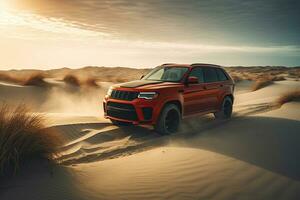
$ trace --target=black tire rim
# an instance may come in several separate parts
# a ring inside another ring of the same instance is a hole
[[[179,123],[179,116],[177,111],[175,110],[170,110],[167,114],[165,120],[165,127],[168,132],[171,133],[176,131],[178,127]]]
[[[226,102],[225,100],[223,111],[224,109],[224,114],[226,117],[230,117],[232,113],[232,106],[231,102],[227,100]]]

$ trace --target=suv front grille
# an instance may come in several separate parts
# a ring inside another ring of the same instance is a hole
[[[138,92],[129,91],[113,90],[110,97],[114,99],[117,99],[122,100],[131,101],[137,98],[138,96]]]
[[[121,119],[130,120],[137,120],[137,116],[136,111],[134,106],[130,104],[126,104],[113,102],[108,102],[107,105],[106,109],[107,115],[113,117]]]

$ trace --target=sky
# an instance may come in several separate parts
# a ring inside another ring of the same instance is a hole
[[[212,63],[227,66],[252,66],[256,65],[300,66],[300,1],[294,0],[155,0],[0,0],[0,69],[19,69],[30,68],[47,69],[65,67],[76,68],[86,66],[153,67],[163,63]]]

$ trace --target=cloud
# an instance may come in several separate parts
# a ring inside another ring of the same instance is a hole
[[[5,29],[22,27],[26,27],[28,29],[32,29],[51,33],[60,34],[64,36],[68,35],[72,37],[84,36],[89,37],[98,37],[96,38],[106,37],[110,35],[109,33],[99,32],[101,31],[95,31],[83,28],[83,27],[88,25],[70,21],[66,21],[62,19],[50,17],[46,17],[30,13],[23,12],[15,13],[10,12],[6,11],[0,11],[0,26],[5,27]],[[39,38],[39,34],[35,35],[36,39]],[[13,34],[11,35],[7,35],[12,37],[15,35]],[[21,32],[24,34],[25,31]],[[25,34],[24,37],[26,39]]]
[[[274,53],[278,54],[295,55],[299,56],[300,52],[300,46],[233,46],[211,45],[195,43],[194,44],[186,43],[179,43],[157,42],[130,41],[118,40],[103,40],[97,44],[108,48],[111,47],[116,47],[126,49],[124,48],[130,49],[134,48],[135,49],[153,51],[159,51],[163,54],[163,52],[178,52],[182,54],[195,53],[207,54],[208,53],[257,53],[270,54]]]
[[[243,1],[237,0],[213,0],[209,1],[201,0],[141,0],[137,1],[127,0],[63,0],[9,0],[14,2],[15,7],[49,18],[56,18],[75,23],[82,28],[90,30],[108,33],[115,38],[122,39],[157,41],[176,42],[195,42],[228,45],[236,44],[253,45],[261,44],[270,45],[300,45],[300,29],[299,25],[300,21],[300,2],[293,0],[247,0]]]
[[[173,62],[208,62],[224,64],[256,64],[267,63],[294,64],[299,62],[300,30],[300,1],[290,0],[213,0],[209,1],[201,0],[141,0],[137,1],[127,0],[0,0],[9,2],[11,9],[5,12],[0,10],[0,41],[7,43],[5,38],[17,38],[16,42],[10,39],[10,57],[15,58],[18,51],[19,59],[7,59],[6,65],[15,66],[14,62],[25,63],[29,66],[56,65],[64,66],[95,65],[146,65],[154,66],[150,63]],[[30,56],[36,58],[28,60]],[[54,59],[59,56],[62,59]]]

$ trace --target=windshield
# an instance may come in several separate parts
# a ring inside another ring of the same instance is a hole
[[[186,67],[157,67],[148,73],[143,79],[144,80],[155,80],[162,81],[175,82],[179,82],[182,78],[184,74],[188,71],[188,68]]]

